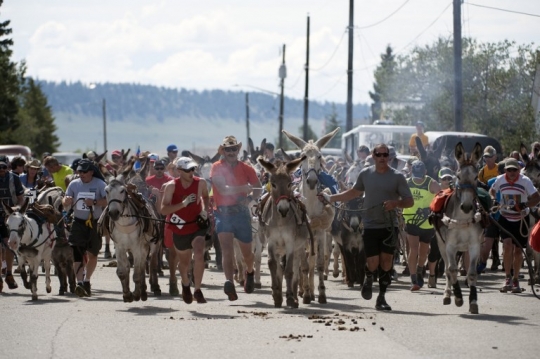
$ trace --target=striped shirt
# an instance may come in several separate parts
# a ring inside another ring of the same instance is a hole
[[[491,188],[496,192],[500,191],[500,200],[501,208],[500,213],[509,221],[518,221],[521,219],[521,215],[520,211],[516,211],[513,207],[527,201],[529,196],[533,195],[537,191],[532,182],[528,177],[521,174],[515,182],[509,182],[507,179],[505,174],[498,176]]]

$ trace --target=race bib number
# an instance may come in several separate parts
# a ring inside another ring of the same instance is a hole
[[[175,225],[178,229],[182,229],[185,223],[185,221],[180,217],[176,214],[172,214],[171,219],[170,217],[170,222]]]
[[[93,192],[80,192],[77,196],[77,203],[76,208],[77,210],[86,211],[90,211],[91,206],[86,205],[84,200],[89,198],[90,199],[94,200],[95,198],[95,193]]]

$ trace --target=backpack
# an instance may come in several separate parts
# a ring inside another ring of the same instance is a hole
[[[539,220],[534,226],[530,234],[529,243],[531,248],[537,252],[540,252],[540,222]]]
[[[449,188],[449,189],[439,191],[435,197],[432,200],[429,207],[431,211],[435,213],[439,213],[443,211],[445,203],[452,194],[453,193],[453,189]]]

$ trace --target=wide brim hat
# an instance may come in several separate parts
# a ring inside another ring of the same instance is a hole
[[[27,164],[26,166],[29,168],[41,169],[41,164],[39,160],[35,159],[34,159],[28,163]]]
[[[238,150],[240,150],[242,146],[242,143],[237,141],[235,137],[233,136],[226,136],[223,140],[221,145],[219,146],[218,151],[220,153],[222,153],[222,151],[224,148],[231,147],[238,147]]]

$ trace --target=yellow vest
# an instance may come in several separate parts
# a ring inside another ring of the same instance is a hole
[[[407,183],[411,190],[412,196],[413,194],[414,203],[413,207],[402,209],[406,224],[415,224],[424,229],[429,229],[433,228],[427,219],[427,215],[429,212],[429,207],[432,200],[436,194],[431,193],[429,189],[432,179],[431,177],[425,175],[423,182],[419,184],[415,183],[412,178],[407,179]],[[422,214],[417,214],[417,212],[422,212]]]

